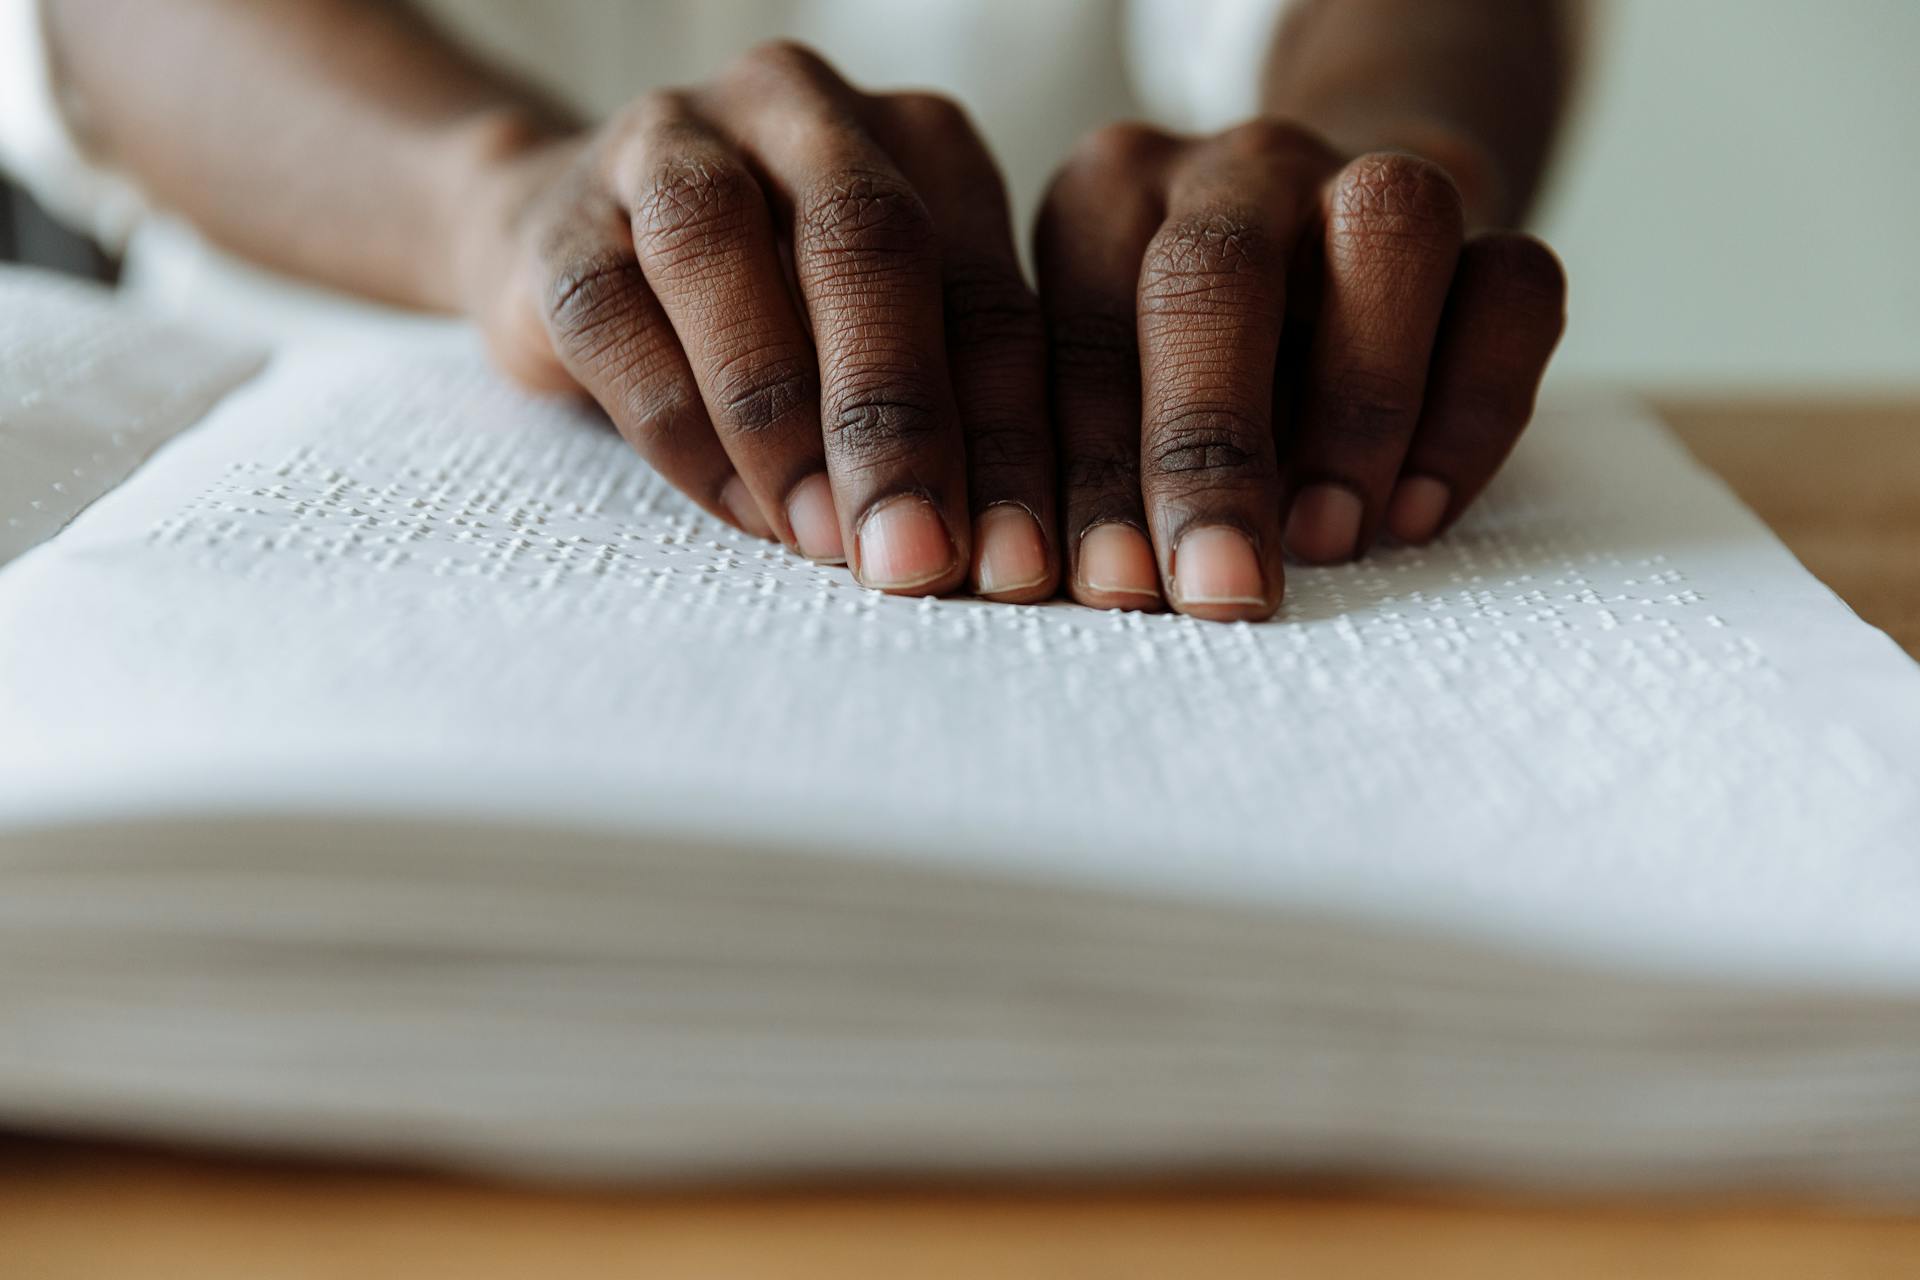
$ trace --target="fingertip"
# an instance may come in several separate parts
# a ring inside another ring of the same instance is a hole
[[[868,511],[855,538],[859,555],[855,573],[863,586],[895,594],[914,595],[941,595],[959,584],[961,567],[955,543],[942,516],[927,498],[914,492],[887,499]]]
[[[1390,500],[1386,517],[1386,529],[1396,540],[1409,545],[1423,545],[1437,536],[1451,503],[1451,489],[1445,482],[1431,476],[1417,475],[1404,478],[1398,483]]]
[[[843,538],[829,478],[825,472],[815,472],[795,486],[787,501],[788,522],[793,534],[795,547],[801,555],[822,564],[844,564],[846,560]]]
[[[1272,582],[1251,537],[1239,529],[1223,525],[1208,525],[1186,531],[1174,550],[1172,570],[1173,603],[1183,614],[1211,621],[1257,621],[1270,617],[1277,609],[1281,593]]]
[[[1092,608],[1138,611],[1157,611],[1164,607],[1158,570],[1151,545],[1143,533],[1130,525],[1111,522],[1095,525],[1083,534],[1078,545],[1071,595],[1075,601]]]
[[[1057,584],[1057,569],[1038,520],[1024,507],[1007,501],[990,507],[974,523],[975,550],[971,576],[975,594],[1004,603],[1033,603],[1051,596]]]
[[[1363,515],[1363,504],[1358,494],[1344,485],[1328,483],[1310,485],[1295,496],[1287,522],[1284,539],[1287,550],[1297,559],[1308,564],[1333,564],[1352,559],[1356,553]]]
[[[777,541],[775,533],[743,480],[736,474],[727,480],[720,491],[720,502],[738,527],[753,536],[770,541]]]

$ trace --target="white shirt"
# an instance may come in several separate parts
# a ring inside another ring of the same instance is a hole
[[[1019,225],[1026,226],[1048,176],[1079,135],[1113,119],[1145,116],[1178,128],[1213,128],[1253,110],[1260,63],[1285,0],[696,0],[623,3],[619,0],[428,0],[424,7],[455,35],[592,115],[602,115],[649,88],[698,82],[760,40],[784,35],[810,43],[863,88],[932,87],[965,103],[1005,169]],[[267,285],[262,275],[224,260],[185,228],[149,211],[134,184],[88,157],[61,115],[37,0],[0,0],[0,164],[56,213],[127,253],[127,286],[166,311],[197,310],[248,281],[255,292]]]

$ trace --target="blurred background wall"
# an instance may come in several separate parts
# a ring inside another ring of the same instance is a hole
[[[1556,369],[1658,390],[1736,388],[1876,391],[1920,387],[1920,0],[1591,0],[1595,19],[1589,72],[1575,124],[1537,222],[1567,263],[1573,284],[1570,329]],[[19,249],[85,268],[95,259],[50,234],[44,221],[23,211],[10,224]],[[9,223],[0,213],[0,256],[5,254]]]
[[[1572,282],[1570,327],[1557,369],[1658,388],[1735,386],[1876,389],[1920,386],[1920,0],[1596,0],[1595,43],[1581,112],[1538,224],[1566,261]]]

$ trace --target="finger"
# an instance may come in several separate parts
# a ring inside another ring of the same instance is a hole
[[[775,45],[752,56],[728,78],[726,94],[739,139],[791,212],[794,271],[819,354],[822,427],[832,488],[851,567],[864,585],[907,595],[953,591],[966,579],[970,550],[964,448],[948,370],[938,247],[932,217],[906,177],[859,123],[859,99],[816,57],[792,45]]]
[[[742,157],[677,94],[663,93],[642,100],[609,166],[614,193],[629,212],[636,257],[650,287],[679,337],[715,433],[757,508],[780,538],[810,558],[831,563],[844,559],[838,523],[824,478],[825,455],[819,431],[817,359],[786,282],[764,193]]]
[[[1118,125],[1097,132],[1079,150],[1046,196],[1036,231],[1036,256],[1047,335],[1049,392],[1058,444],[1069,596],[1095,608],[1158,609],[1164,600],[1140,490],[1141,381],[1136,302],[1141,260],[1163,216],[1162,175],[1177,144],[1170,136],[1142,126]]]
[[[1412,156],[1384,153],[1363,157],[1343,169],[1326,189],[1324,289],[1288,461],[1293,494],[1287,526],[1287,549],[1310,564],[1347,560],[1371,543],[1419,416],[1433,342],[1460,249],[1464,219],[1459,195],[1442,169]]]
[[[1553,253],[1537,239],[1517,233],[1492,233],[1470,240],[1462,252],[1436,344],[1421,416],[1385,518],[1388,532],[1403,542],[1419,544],[1437,535],[1466,509],[1501,465],[1531,417],[1537,390],[1565,324],[1566,277]]]
[[[660,475],[707,510],[760,537],[772,536],[709,424],[687,359],[637,263],[625,212],[606,190],[580,179],[579,190],[569,195],[576,214],[554,228],[536,248],[536,258],[546,279],[543,316],[553,350],[568,373],[603,407],[620,433]]]
[[[1279,518],[1281,495],[1273,422],[1274,381],[1284,313],[1286,264],[1310,215],[1321,150],[1292,131],[1262,124],[1235,130],[1193,154],[1172,177],[1166,222],[1147,249],[1138,289],[1143,378],[1142,487],[1153,537],[1174,606],[1196,616],[1219,620],[1266,618],[1279,606],[1284,580]]]
[[[872,115],[876,137],[896,159],[930,211],[939,237],[947,349],[967,458],[967,488],[974,539],[970,581],[976,594],[1009,602],[1032,602],[1053,596],[1060,584],[1053,449],[1045,408],[1045,338],[1038,301],[1024,278],[1015,249],[1004,183],[986,148],[961,109],[947,99],[928,94],[900,94],[877,100]]]

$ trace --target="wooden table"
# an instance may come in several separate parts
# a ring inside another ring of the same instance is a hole
[[[1728,481],[1808,567],[1870,623],[1888,632],[1911,654],[1920,659],[1920,400],[1884,400],[1821,404],[1714,400],[1666,400],[1657,406],[1698,457]]]
[[[956,1277],[1287,1276],[1320,1277],[1739,1277],[1920,1277],[1920,1218],[1828,1207],[1737,1202],[1610,1202],[1475,1198],[1405,1189],[1300,1187],[1167,1187],[1101,1191],[857,1188],[688,1194],[585,1193],[500,1187],[436,1176],[290,1165],[36,1140],[0,1142],[0,1279],[182,1279],[459,1276],[466,1280],[530,1276]],[[1671,401],[1661,406],[1699,456],[1722,474],[1808,564],[1860,612],[1920,658],[1920,403],[1781,404]]]

